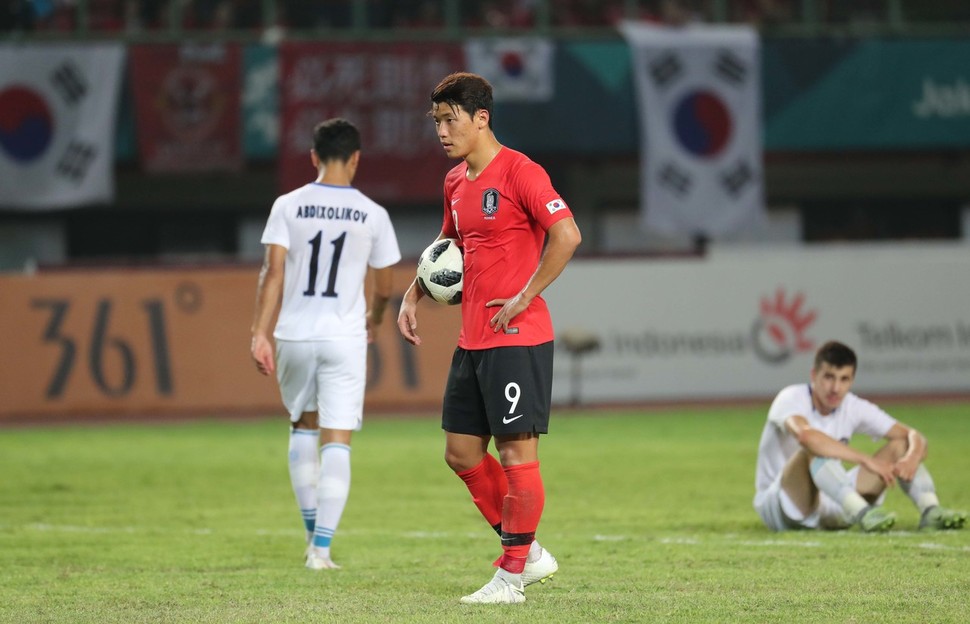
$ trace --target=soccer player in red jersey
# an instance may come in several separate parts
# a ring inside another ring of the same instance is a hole
[[[544,490],[538,463],[539,434],[547,433],[550,414],[554,334],[550,314],[541,293],[559,276],[582,240],[571,211],[552,185],[546,170],[523,154],[500,144],[492,131],[492,87],[484,78],[471,73],[455,73],[444,78],[432,92],[431,115],[446,156],[462,160],[445,177],[443,226],[438,238],[456,238],[464,252],[462,326],[444,394],[442,426],[446,433],[445,460],[465,483],[484,518],[500,535],[503,550],[493,579],[479,590],[460,599],[464,603],[517,603],[525,601],[524,586],[548,579],[559,567],[554,557],[534,540],[544,503]],[[416,311],[423,291],[413,282],[402,302],[397,324],[405,340],[419,346]],[[487,448],[494,439],[497,461]]]

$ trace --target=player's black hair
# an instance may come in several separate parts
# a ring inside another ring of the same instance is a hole
[[[476,74],[465,72],[457,72],[446,76],[433,90],[431,96],[432,105],[444,103],[452,107],[459,107],[472,116],[477,110],[486,110],[489,114],[489,127],[491,127],[493,101],[492,86],[486,79]],[[429,115],[433,114],[432,110]]]
[[[359,130],[350,122],[342,118],[333,118],[320,123],[314,128],[313,137],[313,149],[321,161],[336,160],[347,162],[353,154],[361,149],[361,142]]]
[[[828,341],[819,348],[816,354],[814,362],[814,369],[818,371],[823,363],[828,364],[836,368],[842,368],[847,366],[851,366],[855,372],[857,368],[857,357],[855,353],[851,348],[844,344],[836,341]]]

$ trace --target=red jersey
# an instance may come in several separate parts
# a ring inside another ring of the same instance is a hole
[[[461,308],[462,328],[457,345],[470,351],[505,346],[533,346],[553,340],[554,332],[547,304],[541,296],[536,297],[527,309],[512,319],[508,333],[493,330],[488,321],[499,311],[499,307],[485,308],[487,301],[511,298],[522,289],[535,272],[544,246],[546,230],[561,219],[574,216],[553,187],[546,171],[522,153],[503,147],[475,181],[466,179],[467,164],[463,161],[445,176],[443,236],[459,239],[464,253],[464,270]]]

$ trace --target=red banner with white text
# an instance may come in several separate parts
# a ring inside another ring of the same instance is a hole
[[[464,56],[460,45],[448,43],[419,43],[287,42],[280,47],[281,127],[279,152],[280,192],[287,192],[316,178],[310,160],[313,127],[321,121],[334,117],[345,117],[361,130],[363,156],[353,185],[377,201],[426,201],[440,199],[444,174],[456,163],[447,159],[442,150],[429,117],[431,91],[444,76],[463,68]]]
[[[141,161],[145,170],[154,172],[239,171],[243,164],[241,125],[242,59],[239,44],[151,44],[130,46],[130,77],[136,108],[136,128]]]

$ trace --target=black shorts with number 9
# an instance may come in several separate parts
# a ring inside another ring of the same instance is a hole
[[[467,350],[456,347],[445,390],[443,404],[442,427],[446,432],[477,435],[497,435],[532,432],[547,434],[550,414],[554,343],[550,341],[536,346],[499,347],[485,350]]]

